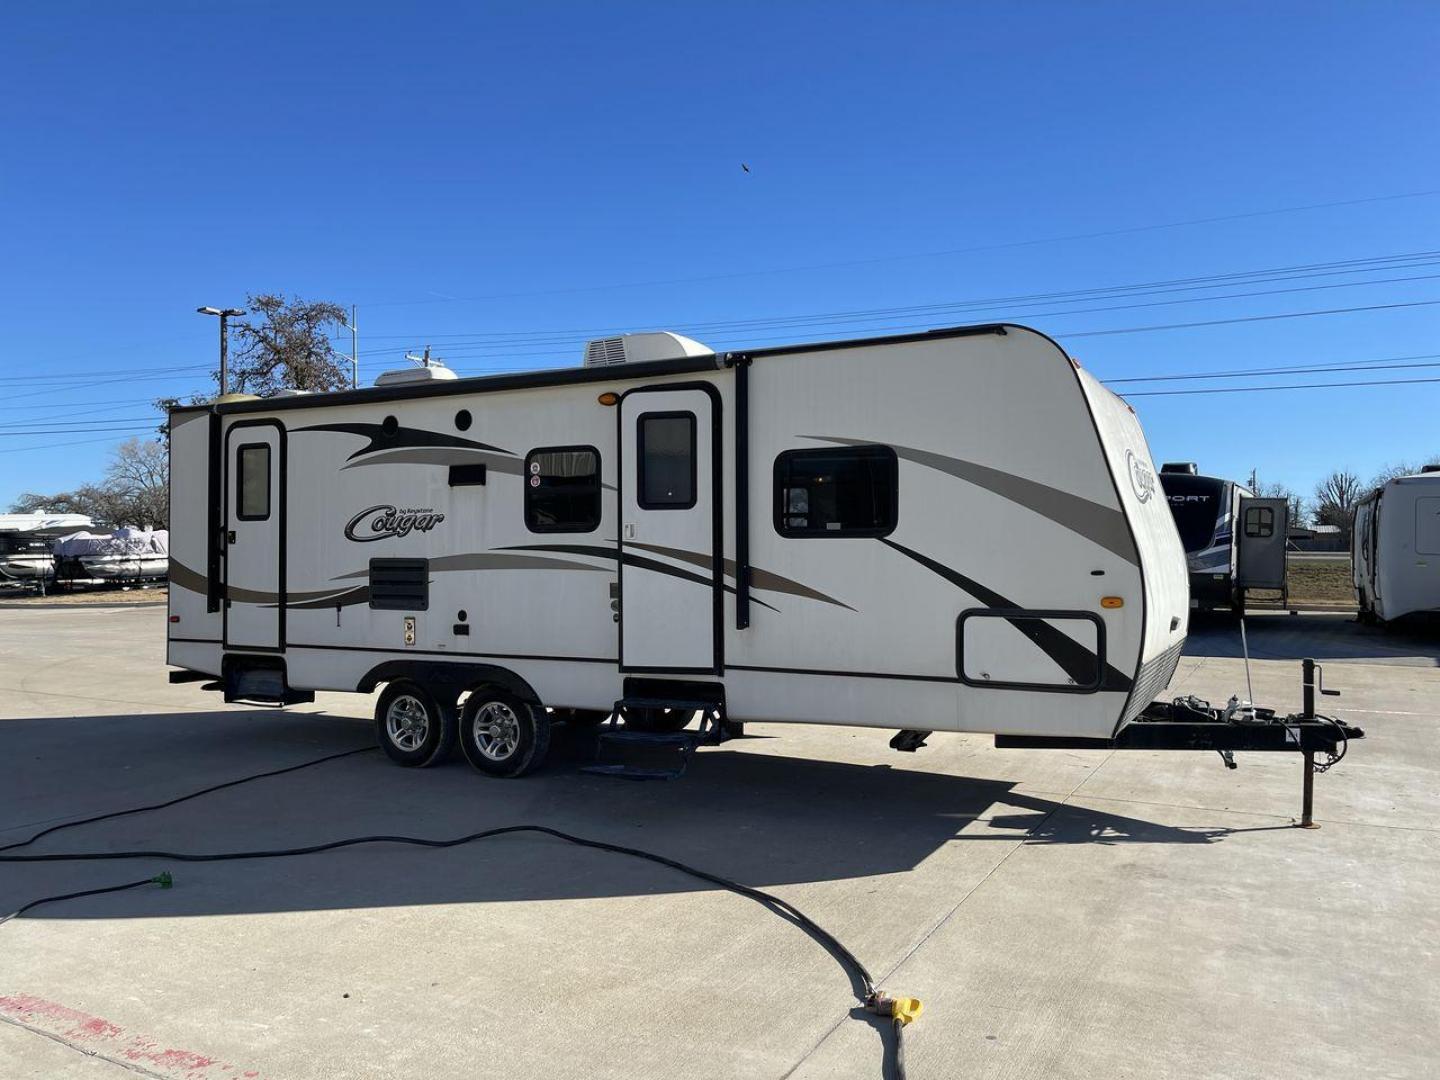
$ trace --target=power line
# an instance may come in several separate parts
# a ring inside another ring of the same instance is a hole
[[[1396,370],[1404,368],[1429,367],[1440,365],[1424,363],[1391,363],[1395,361],[1428,360],[1440,358],[1440,354],[1419,354],[1407,356],[1380,358],[1358,361],[1344,361],[1332,364],[1238,369],[1223,371],[1115,378],[1102,380],[1107,386],[1122,383],[1213,379],[1235,377],[1261,377],[1271,375],[1308,373],[1327,371],[1382,370]]]
[[[133,431],[137,429],[132,426],[119,426],[112,428],[88,428],[78,429],[60,428],[18,431],[0,431],[0,438],[7,437],[21,437],[37,435],[60,434],[92,433],[100,431]],[[158,416],[150,428],[142,428],[138,430],[153,430],[158,424]]]
[[[1231,387],[1175,390],[1127,392],[1119,396],[1126,398],[1145,396],[1171,396],[1309,389],[1366,387],[1440,383],[1440,377],[1428,378],[1393,380],[1369,380],[1333,383],[1308,383],[1266,386]]]
[[[1054,331],[1056,335],[1071,338],[1101,336],[1203,327],[1211,326],[1351,313],[1367,311],[1403,309],[1440,304],[1440,300],[1426,300],[1411,302],[1365,306],[1263,315],[1188,323],[1166,324],[1083,332],[1077,331]]]
[[[1435,196],[1440,194],[1440,189],[1286,207],[1104,230],[924,252],[900,254],[787,267],[769,268],[689,277],[571,287],[559,289],[497,293],[468,297],[440,297],[417,300],[370,301],[360,304],[368,308],[394,306],[415,306],[448,303],[462,303],[676,284],[698,283],[763,275],[806,272],[924,258],[933,258],[1134,234],[1324,209]]]
[[[1319,276],[1351,275],[1440,265],[1440,252],[1418,252],[1364,259],[1227,273],[1186,279],[1175,279],[1061,292],[970,299],[915,305],[834,311],[763,318],[670,323],[664,328],[697,333],[716,330],[769,329],[814,324],[874,321],[879,318],[926,314],[938,315],[985,309],[1030,307],[1043,303],[1078,303],[1094,300],[1221,288],[1247,278],[1246,285],[1308,279]],[[634,327],[609,327],[556,331],[505,331],[443,335],[406,335],[402,338],[450,339],[446,347],[452,356],[460,348],[510,348],[527,345],[564,345],[634,329]],[[1170,303],[1199,302],[1305,290],[1301,289],[1245,292],[1225,296],[1188,298]],[[1359,281],[1309,287],[1315,289],[1350,287],[1416,279],[1387,279],[1379,281]],[[394,349],[366,350],[370,355],[389,354]],[[1079,310],[1118,310],[1104,307]]]
[[[83,440],[71,440],[18,447],[8,447],[0,448],[0,454],[24,452],[75,446],[104,442],[113,443],[119,440],[120,436],[108,435],[100,438]],[[155,429],[147,428],[135,430],[131,435],[138,435]]]

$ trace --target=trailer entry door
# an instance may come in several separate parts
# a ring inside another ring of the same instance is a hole
[[[1243,497],[1240,501],[1239,519],[1235,526],[1238,532],[1238,550],[1237,585],[1242,588],[1259,589],[1284,589],[1287,559],[1288,503],[1286,499]]]
[[[285,444],[283,429],[274,421],[235,424],[227,431],[225,456],[224,593],[224,646],[275,651],[283,648],[284,592],[283,551]]]
[[[627,671],[719,673],[722,666],[719,637],[724,581],[720,559],[719,461],[720,455],[719,397],[711,387],[692,386],[681,389],[645,388],[625,393],[619,409],[620,595],[620,664]]]

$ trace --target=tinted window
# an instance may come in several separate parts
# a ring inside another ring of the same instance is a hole
[[[687,509],[696,504],[696,420],[693,413],[680,413],[649,413],[639,417],[637,442],[639,506],[646,509]]]
[[[1160,477],[1161,486],[1167,497],[1184,548],[1187,553],[1195,553],[1210,547],[1216,531],[1218,518],[1227,498],[1225,481],[1216,478],[1162,473]]]
[[[525,472],[525,519],[527,528],[535,532],[587,532],[599,527],[601,516],[600,461],[598,451],[591,446],[538,448],[527,455]]]
[[[780,454],[775,463],[775,528],[780,535],[795,537],[824,536],[884,536],[894,529],[897,517],[898,459],[890,447],[871,446],[791,451]]]
[[[1245,517],[1245,533],[1246,537],[1263,538],[1272,536],[1274,532],[1274,511],[1268,507],[1251,507],[1246,510]]]
[[[266,444],[248,444],[240,447],[237,456],[238,469],[237,486],[237,516],[242,520],[260,520],[268,518],[270,510],[270,447]]]

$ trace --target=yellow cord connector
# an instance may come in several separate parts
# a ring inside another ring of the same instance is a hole
[[[880,1016],[893,1018],[903,1025],[908,1025],[919,1017],[923,1009],[921,999],[910,997],[892,997],[886,991],[876,989],[866,1003],[867,1010]]]

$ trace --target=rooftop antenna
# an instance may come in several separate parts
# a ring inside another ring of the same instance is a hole
[[[427,344],[421,357],[407,352],[404,358],[425,368],[444,366],[442,361],[438,358],[432,360],[431,355],[431,346]]]

